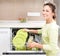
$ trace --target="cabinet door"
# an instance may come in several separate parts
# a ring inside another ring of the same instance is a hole
[[[10,50],[10,28],[0,28],[0,54],[5,51]]]

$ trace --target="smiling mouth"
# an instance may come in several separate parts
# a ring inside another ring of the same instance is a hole
[[[47,17],[47,15],[44,15],[42,16]]]

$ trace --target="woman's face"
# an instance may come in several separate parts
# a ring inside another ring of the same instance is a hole
[[[54,13],[53,13],[51,8],[47,5],[43,7],[43,12],[42,13],[43,15],[45,20],[48,20],[53,18]]]

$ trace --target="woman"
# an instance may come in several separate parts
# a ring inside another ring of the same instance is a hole
[[[56,23],[56,19],[54,18],[56,18],[55,11],[56,8],[55,5],[54,5],[51,3],[48,3],[44,4],[43,8],[43,12],[42,13],[44,17],[45,21],[46,19],[46,24],[43,26],[41,30],[34,30],[24,29],[24,31],[35,33],[40,33],[38,34],[42,33],[42,44],[41,44],[34,42],[28,43],[28,47],[30,48],[34,48],[34,47],[43,49],[45,51],[46,55],[47,56],[56,56],[57,52],[59,48],[58,47],[58,27]]]

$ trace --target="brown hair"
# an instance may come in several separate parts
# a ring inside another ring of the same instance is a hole
[[[49,2],[50,3],[45,3],[44,6],[48,5],[52,10],[52,11],[54,14],[53,19],[57,18],[56,17],[55,10],[56,9],[55,5]]]

